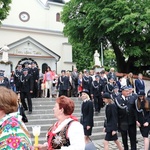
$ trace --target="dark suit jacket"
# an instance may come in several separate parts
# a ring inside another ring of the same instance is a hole
[[[90,91],[91,89],[92,77],[90,76],[86,77],[88,76],[83,76],[82,81],[83,90],[84,89],[86,89]]]
[[[61,76],[58,78],[57,89],[62,90],[68,90],[69,88],[69,77],[65,76]]]
[[[99,84],[97,81],[93,81],[91,85],[91,94],[93,94],[95,96],[101,96],[101,93],[103,89],[102,90],[102,86],[99,80]]]
[[[129,118],[128,114],[129,116],[128,112],[127,101],[126,101],[122,98],[122,94],[120,94],[115,100],[116,106],[117,104],[118,116],[118,126],[119,130],[128,130],[128,116]]]
[[[21,91],[22,92],[28,92],[33,91],[33,80],[31,75],[29,74],[25,75],[27,76],[21,75],[20,80],[20,84],[19,88]]]
[[[106,127],[106,132],[108,132],[117,131],[118,127],[118,119],[117,115],[118,117],[117,108],[115,104],[109,104],[107,105],[106,106],[105,112],[106,116],[106,119],[104,125],[105,129]]]
[[[90,100],[87,101],[82,103],[81,111],[83,119],[82,122],[81,122],[85,129],[87,126],[93,127],[94,126],[93,117],[94,113],[93,104],[94,103]]]
[[[138,92],[143,90],[145,93],[145,84],[143,80],[140,81],[139,79],[136,79],[135,82],[136,93],[138,94]],[[142,81],[142,83],[140,82]]]

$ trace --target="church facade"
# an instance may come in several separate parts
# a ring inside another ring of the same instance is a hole
[[[43,68],[46,66],[50,66],[52,70],[54,70],[58,73],[60,73],[62,69],[65,70],[71,70],[76,65],[72,61],[72,46],[68,42],[68,38],[63,35],[63,30],[64,24],[61,23],[60,19],[60,15],[64,5],[64,3],[58,0],[54,1],[50,0],[13,0],[11,5],[11,9],[7,18],[2,22],[2,26],[0,28],[0,45],[1,49],[5,44],[9,47],[8,56],[11,63],[11,71],[15,69],[18,64],[23,64],[27,62],[35,61],[39,69],[43,72]],[[0,57],[3,55],[0,53]],[[0,69],[5,69],[4,67]]]

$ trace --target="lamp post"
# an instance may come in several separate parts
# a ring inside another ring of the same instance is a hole
[[[101,59],[101,64],[103,68],[104,65],[104,61],[103,48],[103,37],[99,37],[98,42],[100,51]]]

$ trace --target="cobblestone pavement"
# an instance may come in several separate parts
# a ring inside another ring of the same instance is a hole
[[[137,142],[138,140],[137,146],[137,150],[144,150],[144,144],[142,136],[139,134],[137,137]],[[104,147],[103,140],[96,140],[98,141],[93,141],[93,142],[97,148],[97,150],[104,150]],[[117,148],[116,144],[112,141],[110,141],[109,144],[109,150],[117,150]],[[119,141],[122,142],[120,135],[119,137]],[[129,145],[130,147],[130,142]]]

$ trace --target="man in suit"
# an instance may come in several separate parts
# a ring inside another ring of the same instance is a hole
[[[20,90],[21,102],[25,110],[28,110],[29,108],[29,114],[33,113],[32,112],[32,106],[31,93],[33,93],[33,80],[31,75],[29,73],[28,75],[28,70],[29,69],[25,68],[23,69],[23,73],[20,78]],[[27,98],[28,108],[25,101],[25,100],[25,98]]]
[[[118,130],[121,132],[122,140],[124,146],[124,150],[129,150],[128,143],[128,135],[129,137],[131,146],[131,150],[136,150],[136,123],[134,111],[134,98],[131,96],[129,96],[129,88],[127,86],[123,86],[125,87],[122,87],[122,91],[120,95],[115,99],[115,102],[117,106],[118,112]]]
[[[145,84],[143,80],[143,76],[140,72],[140,74],[138,74],[138,79],[135,80],[135,88],[137,95],[140,91],[144,91],[145,93]]]
[[[74,68],[74,70],[71,74],[72,82],[72,89],[73,87],[72,92],[73,97],[77,97],[78,95],[78,75],[77,68]]]
[[[103,106],[102,93],[102,86],[100,82],[100,77],[101,76],[97,75],[96,74],[95,79],[96,80],[92,81],[91,90],[91,96],[93,100],[94,98],[94,103],[95,111],[96,113],[100,113],[100,111]]]
[[[85,72],[82,78],[82,85],[83,89],[85,89],[89,91],[89,95],[91,99],[91,88],[92,80],[93,80],[91,76],[89,75],[89,71],[87,70],[85,70]]]
[[[63,70],[61,71],[61,75],[58,79],[58,81],[56,89],[58,90],[59,88],[59,96],[65,95],[66,96],[67,96],[67,92],[69,89],[69,77],[65,75],[67,74],[65,74],[66,72],[67,71]]]

